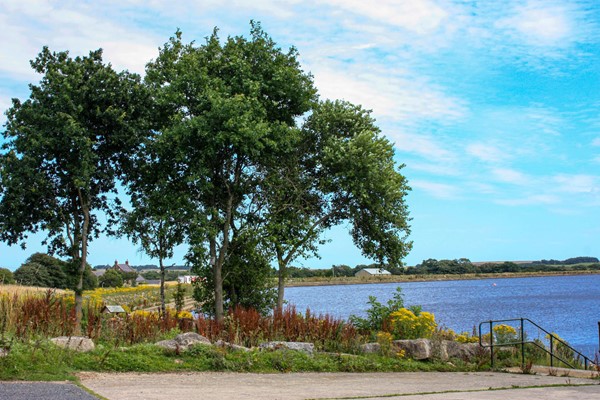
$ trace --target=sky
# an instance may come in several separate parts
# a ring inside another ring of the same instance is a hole
[[[5,111],[13,98],[26,99],[29,95],[28,84],[40,80],[28,64],[46,44],[53,51],[69,50],[72,56],[85,55],[91,50],[104,48],[104,59],[118,69],[144,74],[144,65],[158,55],[158,49],[180,28],[185,41],[201,42],[218,26],[221,37],[249,34],[249,20],[260,21],[265,31],[284,49],[296,46],[303,70],[311,72],[322,99],[345,99],[371,110],[386,137],[395,144],[396,158],[412,189],[406,199],[410,211],[413,248],[404,261],[411,266],[429,258],[443,259],[468,258],[473,261],[562,259],[578,256],[600,256],[600,1],[386,0],[368,2],[356,0],[254,0],[154,1],[130,0],[108,1],[44,1],[2,0],[0,4],[0,110]],[[297,261],[296,265],[312,268],[369,263],[353,245],[344,225],[327,233],[328,243],[320,249],[321,258]],[[93,266],[127,260],[133,265],[155,263],[127,240],[101,237],[90,244],[89,261]],[[31,236],[26,250],[0,245],[0,265],[14,270],[34,251],[44,251],[42,235]],[[186,247],[180,247],[171,263],[181,264]]]

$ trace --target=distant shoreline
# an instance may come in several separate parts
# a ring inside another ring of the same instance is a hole
[[[561,276],[598,275],[600,271],[587,270],[585,271],[567,271],[529,272],[487,273],[455,274],[406,275],[379,276],[367,277],[331,277],[325,278],[321,277],[307,278],[291,278],[285,282],[285,287],[299,287],[322,286],[346,285],[369,284],[396,283],[417,282],[440,281],[477,280],[483,279],[504,278],[546,277]]]

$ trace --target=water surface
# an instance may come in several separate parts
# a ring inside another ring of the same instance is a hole
[[[600,275],[580,275],[573,276],[533,277],[493,279],[346,285],[286,288],[285,298],[291,304],[295,304],[300,311],[309,308],[315,313],[328,313],[337,317],[346,318],[353,314],[364,316],[369,296],[374,296],[383,303],[390,299],[398,286],[402,288],[406,305],[421,305],[424,311],[434,312],[438,323],[459,332],[470,331],[482,321],[515,318],[529,318],[549,331],[555,332],[585,354],[591,355],[598,349],[600,312]]]

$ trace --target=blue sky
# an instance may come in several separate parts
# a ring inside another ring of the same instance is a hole
[[[157,55],[158,48],[180,27],[186,41],[201,41],[218,25],[222,37],[248,33],[250,19],[257,20],[281,47],[297,46],[303,68],[312,73],[322,98],[342,98],[371,109],[384,133],[395,145],[397,162],[407,164],[403,171],[413,189],[406,200],[411,210],[413,250],[405,260],[410,266],[429,258],[469,258],[473,261],[559,259],[583,255],[600,256],[600,173],[600,3],[593,1],[484,1],[386,0],[370,2],[355,0],[151,1],[131,0],[109,1],[41,1],[3,0],[0,4],[0,24],[3,28],[3,39],[0,43],[0,110],[6,110],[12,97],[27,98],[27,84],[39,80],[28,65],[45,44],[53,50],[69,50],[74,55],[86,54],[91,49],[104,48],[105,59],[116,68],[143,73],[145,63]],[[305,260],[299,264],[313,268],[342,264],[355,265],[366,261],[353,246],[343,226],[328,233],[331,242],[321,249],[321,259]],[[133,264],[153,262],[127,241],[101,237],[90,245],[89,261],[94,265],[128,259]],[[42,250],[40,236],[33,236],[26,251],[0,245],[0,266],[17,268],[33,251]],[[181,248],[173,263],[180,263],[185,249]]]

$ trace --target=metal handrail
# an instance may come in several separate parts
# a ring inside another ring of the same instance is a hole
[[[554,341],[557,341],[578,355],[577,359],[582,358],[584,362],[584,368],[587,370],[589,366],[595,365],[591,359],[572,347],[557,336],[543,328],[534,322],[527,318],[519,318],[515,319],[495,320],[484,321],[479,324],[479,343],[481,347],[490,348],[491,366],[494,369],[494,347],[501,347],[521,345],[522,368],[525,368],[525,344],[529,343],[541,349],[550,355],[550,367],[554,366],[553,362],[554,358],[573,369],[578,369],[569,362],[554,354]],[[493,326],[498,323],[513,322],[520,321],[520,341],[510,342],[506,343],[494,344]],[[550,351],[544,346],[540,346],[537,342],[530,340],[525,340],[524,329],[524,322],[528,322],[549,336],[550,344]],[[490,335],[490,340],[489,344],[482,343],[482,325],[489,325]]]

